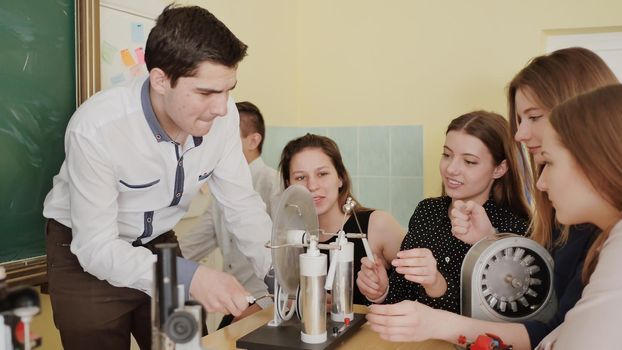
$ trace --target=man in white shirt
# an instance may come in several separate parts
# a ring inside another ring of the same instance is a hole
[[[149,77],[98,93],[83,104],[72,116],[65,134],[65,160],[45,201],[43,214],[48,220],[46,231],[49,288],[55,320],[65,349],[129,349],[131,332],[142,349],[151,349],[150,309],[155,260],[154,247],[156,243],[177,242],[172,229],[185,214],[192,199],[203,184],[207,184],[223,212],[228,230],[236,235],[240,249],[247,251],[255,274],[263,279],[270,265],[270,251],[253,249],[269,240],[271,223],[261,199],[252,187],[250,173],[243,155],[239,134],[239,116],[229,92],[235,87],[237,66],[246,54],[246,46],[221,22],[206,10],[199,7],[169,7],[160,15],[147,41],[145,56]],[[210,312],[215,311],[239,315],[248,307],[247,292],[234,277],[178,257],[177,274],[179,283]]]
[[[189,231],[179,238],[180,247],[185,258],[198,262],[219,247],[223,257],[223,271],[233,275],[257,300],[256,304],[249,307],[240,315],[234,318],[233,315],[225,315],[221,327],[269,306],[273,303],[270,298],[264,298],[268,293],[268,289],[263,279],[256,276],[252,271],[250,262],[247,256],[247,251],[241,250],[237,242],[236,235],[230,233],[226,228],[225,219],[220,208],[212,197],[207,209],[199,218],[197,224]],[[237,102],[236,106],[240,116],[240,134],[244,156],[249,165],[254,189],[257,191],[266,205],[266,209],[270,212],[272,200],[280,191],[279,178],[276,171],[265,164],[261,157],[262,148],[265,137],[265,125],[263,117],[259,109],[253,104],[249,102]],[[261,246],[255,249],[266,249]]]

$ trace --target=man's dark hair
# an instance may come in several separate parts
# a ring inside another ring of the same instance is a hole
[[[178,7],[169,4],[159,16],[154,27],[151,31],[148,38],[145,51],[145,61],[149,71],[154,68],[161,68],[171,81],[172,88],[180,77],[186,77],[194,75],[199,64],[206,61],[234,68],[246,55],[247,46],[236,37],[226,26],[207,10],[198,6]]]
[[[265,126],[264,119],[258,107],[252,103],[247,101],[235,103],[240,115],[240,125],[241,135],[245,137],[254,132],[258,132],[261,136],[261,140],[258,146],[259,153],[261,154],[262,150],[263,143],[265,138]]]

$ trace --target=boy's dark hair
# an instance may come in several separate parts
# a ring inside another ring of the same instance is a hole
[[[154,27],[151,31],[148,38],[145,51],[145,61],[149,71],[154,68],[161,68],[170,80],[173,88],[176,84],[177,80],[181,77],[193,76],[199,64],[206,61],[223,65],[227,67],[235,67],[246,55],[247,46],[236,37],[226,26],[207,10],[197,6],[179,7],[169,4],[159,16]]]
[[[235,103],[240,115],[240,125],[241,135],[245,137],[252,133],[256,132],[261,135],[261,140],[258,146],[258,150],[261,155],[263,143],[265,138],[265,126],[264,119],[258,107],[252,103],[247,101]]]

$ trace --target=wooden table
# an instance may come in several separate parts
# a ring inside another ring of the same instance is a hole
[[[353,349],[360,350],[385,349],[434,350],[455,350],[453,345],[443,341],[431,340],[423,342],[413,343],[394,343],[383,340],[366,323],[357,331],[358,332],[337,348],[341,350]],[[203,345],[210,350],[236,350],[236,340],[251,332],[270,321],[273,317],[273,312],[271,307],[254,314],[215,332],[203,338]],[[363,306],[355,305],[354,312],[361,313],[366,313],[367,309]]]

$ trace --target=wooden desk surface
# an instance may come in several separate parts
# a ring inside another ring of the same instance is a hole
[[[337,348],[341,350],[354,349],[358,350],[385,349],[434,350],[454,350],[453,345],[446,342],[433,340],[416,343],[394,343],[383,340],[365,323],[356,333]],[[268,308],[243,319],[229,326],[210,334],[203,338],[203,345],[210,350],[236,350],[236,340],[265,324],[271,320],[273,316],[272,308]],[[355,304],[355,312],[360,313],[366,313],[366,308]]]

